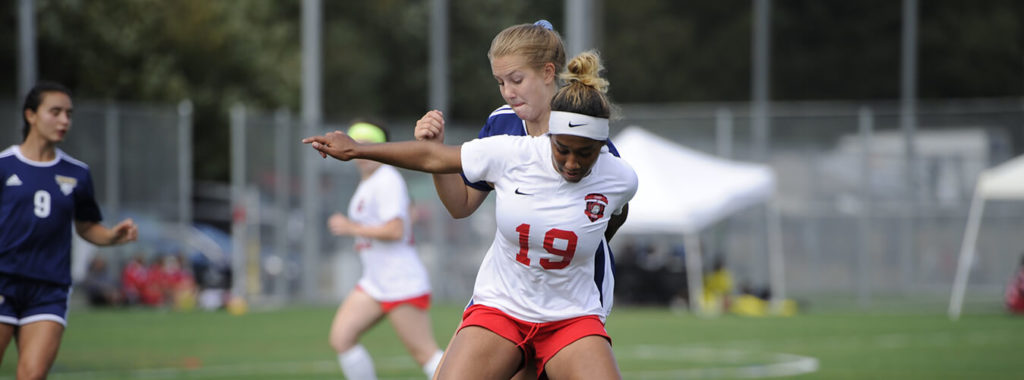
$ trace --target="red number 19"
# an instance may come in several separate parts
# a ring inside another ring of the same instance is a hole
[[[560,229],[551,229],[544,234],[543,246],[546,251],[552,254],[562,257],[561,261],[552,261],[546,258],[540,259],[540,265],[545,269],[562,269],[569,265],[574,256],[577,244],[578,237],[574,232]],[[527,254],[529,249],[529,242],[530,224],[521,224],[515,229],[519,234],[519,239],[520,249],[515,259],[525,265],[529,266],[531,262]],[[565,249],[559,249],[554,247],[554,243],[555,239],[561,239],[567,242]]]

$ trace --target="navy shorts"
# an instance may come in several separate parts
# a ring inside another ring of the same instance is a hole
[[[67,314],[70,287],[21,278],[14,278],[4,275],[0,275],[0,323],[19,326],[46,320],[57,322],[65,326]]]

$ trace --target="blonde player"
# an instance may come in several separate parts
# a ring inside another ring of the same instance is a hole
[[[551,101],[558,88],[558,75],[566,65],[566,53],[562,39],[551,23],[546,20],[540,20],[531,24],[519,24],[505,28],[494,37],[487,54],[493,75],[498,85],[499,92],[506,103],[491,113],[478,134],[479,138],[501,135],[528,136],[544,136],[548,131],[548,122],[551,112]],[[434,174],[434,180],[437,193],[452,217],[462,218],[472,215],[494,188],[485,181],[473,182],[458,174]],[[602,318],[607,317],[613,305],[614,287],[613,265],[614,257],[607,243],[602,245],[594,263],[599,275],[602,290],[604,311]],[[425,114],[416,124],[415,136],[418,140],[444,142],[444,117],[440,111],[434,110]],[[612,216],[605,234],[608,241],[626,219],[627,212]],[[529,362],[527,367],[515,376],[516,380],[536,379],[531,372],[536,372]],[[620,156],[610,139],[605,146],[614,156]]]
[[[423,141],[382,144],[358,144],[340,131],[303,139],[322,154],[342,160],[364,158],[431,173],[464,173],[471,182],[483,180],[493,184],[497,198],[496,210],[498,230],[478,273],[471,304],[464,313],[462,323],[437,374],[437,379],[508,379],[528,360],[535,360],[538,374],[552,378],[621,379],[603,321],[602,292],[593,261],[599,254],[611,216],[619,213],[637,190],[637,176],[630,166],[605,150],[611,107],[604,94],[608,83],[598,75],[601,67],[597,54],[588,51],[572,59],[564,78],[569,83],[553,97],[547,136],[496,136],[468,142],[458,147]]]
[[[557,83],[558,76],[566,63],[565,47],[559,34],[547,20],[540,20],[531,24],[520,24],[507,27],[493,38],[487,55],[500,93],[506,104],[492,112],[478,134],[479,138],[501,135],[528,136],[542,136],[548,133],[548,123],[551,112],[551,102],[558,88]],[[463,218],[475,212],[494,188],[485,181],[470,182],[458,174],[434,174],[434,180],[437,193],[452,217]],[[604,290],[604,318],[609,314],[613,304],[614,286],[613,266],[614,258],[609,246],[605,243],[595,264],[601,273],[601,285]],[[444,119],[441,111],[433,110],[424,115],[416,124],[415,136],[418,140],[444,142]],[[612,217],[605,234],[608,242],[626,218],[626,212]],[[609,139],[605,145],[611,154],[620,156],[614,145]]]
[[[404,344],[429,379],[443,356],[433,337],[429,314],[430,289],[427,273],[413,245],[409,209],[410,203],[405,182],[394,167],[367,160],[354,160],[362,178],[349,204],[348,217],[338,212],[329,218],[328,225],[333,234],[354,236],[356,249],[360,256],[363,272],[356,288],[351,291],[338,309],[331,327],[329,342],[338,354],[338,361],[347,379],[376,379],[373,363],[368,351],[358,343],[359,337],[386,315]],[[388,135],[380,126],[365,122],[357,122],[349,128],[348,135],[357,141],[365,143],[385,143]]]

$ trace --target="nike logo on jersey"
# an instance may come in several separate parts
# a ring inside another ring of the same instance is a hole
[[[5,185],[6,186],[18,186],[23,184],[23,183],[17,175],[18,174],[13,174],[6,180]]]
[[[574,124],[570,121],[568,124],[569,127],[572,128],[578,127],[580,126],[584,126],[588,124],[584,123]]]
[[[527,195],[525,196],[534,195],[531,193],[525,193],[521,192],[519,188],[516,188],[514,192],[519,195]]]

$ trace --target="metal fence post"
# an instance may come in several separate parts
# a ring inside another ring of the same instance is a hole
[[[276,111],[274,116],[275,120],[275,194],[274,198],[277,217],[275,221],[274,249],[275,253],[283,262],[287,257],[289,236],[287,232],[288,216],[290,209],[290,200],[291,196],[289,187],[290,177],[290,148],[295,142],[292,135],[292,116],[286,108],[281,108]],[[282,297],[286,296],[287,288],[287,272],[282,269],[275,276],[270,294]]]
[[[180,102],[177,107],[178,117],[178,182],[179,186],[178,197],[178,207],[180,230],[183,238],[187,237],[187,233],[192,224],[193,219],[192,210],[192,190],[193,182],[192,159],[192,127],[193,106],[191,101],[187,99]]]
[[[105,162],[106,177],[104,194],[108,212],[115,218],[119,217],[121,213],[120,206],[120,188],[121,184],[120,175],[120,162],[121,148],[119,144],[120,128],[120,114],[118,106],[114,101],[107,101],[105,109],[105,133],[104,140],[106,161]]]
[[[860,237],[857,261],[858,265],[858,295],[861,306],[867,306],[870,302],[870,281],[868,277],[870,265],[870,251],[867,246],[871,241],[871,205],[873,201],[872,194],[871,148],[873,136],[874,118],[872,110],[866,106],[859,109],[858,118],[859,131],[862,147],[861,168],[860,172],[862,193],[859,210],[858,226]]]
[[[731,111],[725,107],[717,108],[715,115],[716,129],[716,154],[720,157],[728,159],[732,159],[733,141],[733,116]]]
[[[234,104],[230,111],[230,117],[231,191],[231,205],[232,209],[231,238],[232,244],[231,261],[232,275],[231,292],[234,297],[241,297],[245,295],[246,251],[247,215],[245,189],[245,154],[246,144],[245,127],[246,109],[243,104]]]

